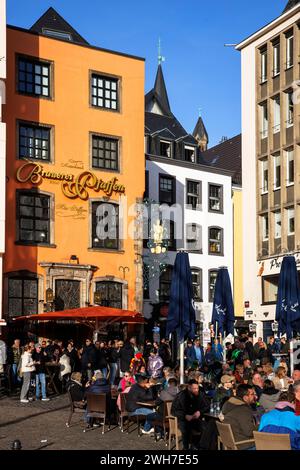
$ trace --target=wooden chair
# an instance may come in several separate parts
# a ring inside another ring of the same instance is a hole
[[[163,428],[164,438],[166,445],[168,445],[167,442],[167,433],[169,429],[169,420],[168,416],[171,414],[168,410],[168,403],[172,404],[172,400],[168,400],[164,402],[163,411],[163,415],[161,420],[154,420],[153,423],[155,435],[155,439],[157,442],[157,438],[156,427],[158,427],[158,426]]]
[[[172,400],[171,402],[167,402],[167,414],[166,419],[168,419],[169,427],[169,450],[171,450],[171,442],[173,437],[175,437],[176,449],[177,450],[179,450],[179,440],[182,436],[181,432],[178,427],[178,421],[177,417],[176,417],[171,414]]]
[[[254,431],[253,435],[254,435],[255,444],[256,450],[276,450],[280,451],[285,450],[291,450],[291,443],[289,434],[279,434],[269,433]]]
[[[88,418],[98,418],[103,419],[103,420],[102,427],[103,425],[102,434],[106,433],[105,432],[105,425],[107,414],[107,398],[106,394],[105,394],[86,393],[87,403],[87,414]],[[108,425],[109,423],[108,429],[110,429],[110,416]],[[85,428],[84,433],[86,430]]]
[[[66,427],[70,427],[71,420],[74,413],[81,413],[81,414],[85,413],[85,408],[83,407],[76,406],[76,402],[73,401],[72,398],[70,391],[67,391],[68,395],[70,404],[70,412],[68,420],[66,423]]]
[[[125,416],[126,417],[128,418],[128,413],[126,409],[126,393],[121,393],[120,396],[120,402],[121,410],[119,410],[120,428],[122,433],[123,432],[124,432],[123,420]]]
[[[224,450],[239,450],[238,446],[244,444],[249,444],[249,448],[250,447],[252,443],[254,446],[254,439],[239,441],[235,441],[231,426],[230,424],[220,423],[221,422],[216,422],[216,423],[218,430],[219,435],[218,444],[218,450],[221,450],[220,444],[222,444]]]

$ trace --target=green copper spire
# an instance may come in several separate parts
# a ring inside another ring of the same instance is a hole
[[[165,57],[163,55],[162,57],[161,50],[161,40],[159,37],[158,44],[158,64],[161,65],[161,63],[165,61]]]

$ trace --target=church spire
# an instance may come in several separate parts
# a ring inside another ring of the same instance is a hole
[[[161,63],[159,63],[156,77],[154,87],[154,92],[159,101],[159,103],[162,107],[164,112],[168,114],[172,114],[171,111],[166,87],[163,74]]]

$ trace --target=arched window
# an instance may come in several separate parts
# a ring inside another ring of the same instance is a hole
[[[200,225],[192,223],[186,225],[186,247],[187,251],[195,251],[201,253],[202,253],[202,229],[201,225]]]
[[[199,302],[203,300],[202,291],[203,293],[202,286],[202,269],[198,268],[191,267],[192,282],[193,294],[193,300]]]

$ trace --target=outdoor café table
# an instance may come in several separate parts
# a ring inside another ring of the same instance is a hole
[[[217,414],[219,415],[212,413],[205,413],[203,416],[208,419],[213,419],[217,421],[221,421],[220,416],[221,418],[221,414]]]
[[[58,395],[59,393],[55,383],[55,378],[57,375],[60,369],[60,365],[55,363],[50,362],[46,362],[45,365],[46,371],[49,378],[48,386],[50,389],[51,387],[54,392],[54,393]]]

